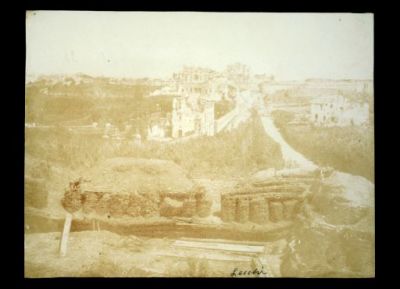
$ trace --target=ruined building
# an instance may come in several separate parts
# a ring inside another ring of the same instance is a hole
[[[184,67],[180,73],[175,73],[173,77],[176,84],[175,88],[179,95],[173,99],[172,124],[172,137],[175,138],[191,135],[203,135],[214,136],[214,103],[218,100],[211,84],[212,80],[217,76],[217,73],[209,69],[192,67]]]
[[[196,135],[197,136],[201,135],[212,136],[216,133],[215,107],[215,103],[222,100],[226,100],[238,103],[238,95],[249,87],[250,75],[250,71],[247,66],[240,64],[234,64],[227,67],[227,69],[221,73],[206,68],[196,67],[185,67],[179,72],[173,74],[173,83],[168,91],[174,91],[175,96],[173,100],[171,120],[172,134],[173,138]]]
[[[250,80],[251,76],[250,75],[250,68],[247,66],[243,64],[239,63],[235,63],[227,66],[225,72],[225,74],[228,80],[234,83],[241,91],[249,88]]]
[[[191,135],[201,135],[214,136],[214,101],[205,98],[183,97],[176,97],[173,101],[172,124],[172,137],[175,138]]]
[[[314,125],[319,126],[331,127],[332,126],[339,126],[360,125],[367,124],[369,120],[369,107],[368,103],[351,102],[341,95],[333,95],[329,96],[316,98],[311,104],[310,111],[310,120]]]

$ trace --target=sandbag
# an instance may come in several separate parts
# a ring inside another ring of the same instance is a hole
[[[269,216],[268,208],[265,199],[260,197],[261,198],[255,198],[250,201],[249,216],[250,221],[259,224],[264,224],[268,222]]]
[[[276,222],[282,221],[284,219],[283,208],[284,210],[282,202],[278,201],[270,201],[269,204],[270,213],[270,217],[271,221]]]
[[[236,211],[236,221],[240,223],[245,223],[249,221],[249,198],[247,197],[240,197],[237,202]]]
[[[166,217],[180,216],[182,212],[182,210],[183,202],[166,197],[163,201],[160,206],[160,215]]]

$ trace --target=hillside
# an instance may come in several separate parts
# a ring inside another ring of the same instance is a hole
[[[151,93],[159,88],[161,84],[156,81],[144,80],[119,81],[107,78],[81,77],[77,79],[70,77],[42,79],[30,82],[26,86],[25,100],[26,122],[31,123],[38,123],[46,125],[53,124],[63,124],[86,125],[94,122],[101,123],[112,123],[120,127],[125,123],[133,120],[145,123],[149,120],[151,114],[156,113],[166,114],[171,112],[173,95],[161,95],[148,97]],[[234,103],[226,100],[215,103],[215,118],[221,117],[234,107]]]
[[[273,168],[282,168],[283,162],[279,146],[271,139],[265,133],[258,117],[254,116],[249,122],[242,124],[237,130],[222,133],[213,137],[201,137],[180,142],[167,143],[153,142],[147,142],[143,144],[136,144],[127,140],[116,146],[104,139],[99,135],[77,135],[70,131],[59,127],[44,129],[27,129],[25,133],[26,147],[26,154],[30,157],[36,158],[47,162],[71,169],[89,168],[108,158],[121,157],[127,157],[151,159],[164,159],[173,161],[195,176],[203,177],[221,176],[236,177],[245,176],[261,169]]]

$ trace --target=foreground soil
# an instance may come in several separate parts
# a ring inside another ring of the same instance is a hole
[[[199,248],[184,248],[174,246],[176,239],[139,238],[133,235],[123,236],[105,231],[71,232],[68,245],[68,251],[66,257],[59,257],[58,250],[61,233],[37,233],[25,235],[25,277],[31,278],[40,277],[151,277],[192,277],[196,276],[207,277],[230,277],[235,268],[242,270],[250,270],[261,263],[268,276],[279,277],[280,257],[286,245],[285,239],[262,244],[265,252],[257,256],[247,254],[215,250],[206,250]],[[222,243],[231,241],[216,240]]]

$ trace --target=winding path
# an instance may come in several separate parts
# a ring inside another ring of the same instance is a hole
[[[280,145],[282,154],[285,164],[285,168],[298,168],[308,170],[313,170],[318,168],[318,166],[301,154],[292,148],[284,139],[281,134],[279,130],[275,125],[269,113],[268,112],[262,99],[259,99],[256,105],[261,118],[262,123],[265,131],[272,139]]]

